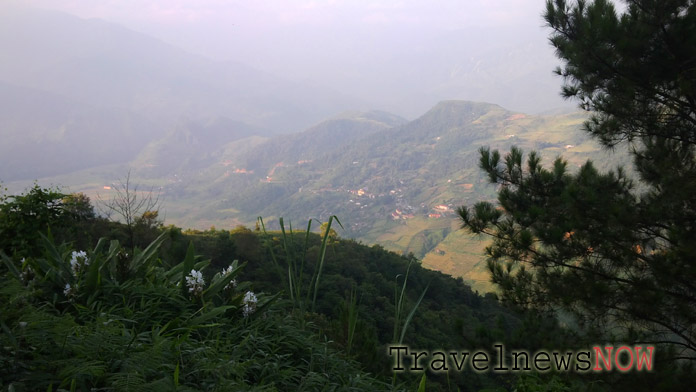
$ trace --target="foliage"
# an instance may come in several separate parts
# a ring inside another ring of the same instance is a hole
[[[547,2],[546,20],[553,30],[551,41],[565,65],[558,71],[565,79],[564,95],[578,99],[583,108],[592,112],[585,129],[607,147],[618,147],[622,141],[628,142],[639,181],[632,181],[623,169],[601,173],[589,161],[575,173],[568,172],[567,162],[559,158],[546,170],[535,152],[524,161],[522,152],[514,147],[504,158],[496,151],[482,148],[480,165],[494,183],[499,184],[498,207],[486,202],[458,210],[465,226],[473,232],[490,234],[495,240],[487,250],[492,280],[500,286],[504,299],[530,309],[571,311],[586,330],[601,333],[603,339],[662,344],[669,359],[696,360],[696,266],[693,262],[696,250],[696,113],[694,91],[693,54],[696,50],[696,8],[691,1],[630,0],[625,14],[617,15],[614,6],[606,0],[572,2],[557,0]],[[672,362],[675,367],[684,362]]]
[[[63,215],[47,235],[35,234],[36,252],[33,256],[5,255],[0,263],[0,300],[9,305],[0,317],[3,324],[0,389],[11,383],[17,391],[24,385],[70,389],[74,381],[76,389],[211,389],[214,382],[222,389],[319,390],[352,388],[356,390],[415,389],[423,375],[398,375],[398,384],[392,387],[387,346],[394,343],[394,325],[402,326],[396,338],[415,348],[430,350],[439,348],[478,349],[502,341],[514,347],[538,349],[565,336],[553,320],[527,320],[499,306],[494,297],[481,298],[460,280],[423,268],[413,256],[403,257],[382,248],[338,238],[328,247],[328,237],[309,232],[267,232],[238,227],[233,230],[183,231],[173,226],[152,228],[159,235],[144,250],[123,248],[119,240],[128,240],[125,225],[88,217],[79,224]],[[447,390],[451,384],[468,391],[510,385],[513,377],[463,372],[451,375],[427,374],[428,390]],[[283,288],[287,294],[289,256],[304,274],[301,292],[306,312],[281,297]],[[88,248],[74,245],[85,242],[75,225],[94,235],[101,232],[106,238]],[[195,255],[194,248],[212,257],[206,261]],[[403,313],[395,316],[395,292]],[[268,298],[282,299],[261,308]],[[67,239],[59,246],[53,237]]]
[[[541,318],[526,320],[500,306],[494,298],[483,298],[472,291],[463,281],[422,267],[414,258],[400,256],[377,245],[369,247],[354,241],[339,238],[328,255],[322,274],[322,285],[317,298],[316,313],[305,316],[342,351],[347,352],[350,340],[350,354],[371,372],[388,379],[393,375],[389,368],[391,361],[387,354],[387,346],[394,343],[394,326],[401,326],[396,337],[411,347],[427,350],[442,348],[473,349],[492,346],[495,342],[504,341],[512,347],[531,347],[537,349],[551,345],[563,347],[565,334],[554,321]],[[253,282],[257,290],[270,291],[287,286],[287,272],[282,232],[257,233],[269,245],[259,257],[246,259],[249,263],[240,276]],[[489,375],[465,373],[450,374],[449,385],[459,385],[464,390],[477,390],[484,387],[500,386],[507,376],[493,377]],[[308,276],[317,271],[322,239],[318,234],[310,234],[304,273]],[[428,390],[447,390],[448,381],[443,374],[428,374]],[[396,323],[394,293],[402,302],[401,322]],[[398,380],[417,385],[420,379],[419,375],[399,375]],[[247,232],[235,230],[231,237],[236,240],[238,235],[247,236]],[[195,243],[202,240],[206,233],[190,237]],[[412,314],[408,328],[403,328],[407,313]],[[404,274],[408,270],[408,285],[403,289]],[[305,242],[295,240],[298,253]],[[352,310],[352,303],[357,296],[357,309]],[[277,265],[272,261],[271,248],[277,260]],[[352,340],[350,333],[353,322],[355,326]],[[358,316],[351,322],[351,313]]]
[[[172,268],[162,268],[157,250],[167,237],[166,231],[146,249],[129,256],[116,241],[101,241],[89,252],[76,251],[65,245],[55,245],[49,237],[42,237],[42,255],[19,262],[4,255],[3,260],[7,268],[0,276],[0,299],[5,306],[0,318],[3,333],[0,337],[0,386],[19,391],[56,389],[159,390],[378,390],[385,386],[357,370],[355,364],[342,358],[298,326],[295,321],[271,304],[273,297],[243,293],[248,284],[232,284],[242,267],[234,263],[208,280],[195,273],[205,269],[209,262],[198,259],[190,246],[184,261]]]
[[[73,215],[84,214],[89,214],[89,209],[84,210],[80,198],[64,194],[57,189],[49,188],[42,188],[36,184],[23,195],[0,195],[0,249],[9,254],[16,254],[26,255],[33,254],[39,232],[45,233],[50,227],[60,226]]]
[[[305,267],[307,259],[307,253],[311,231],[312,219],[308,221],[307,228],[304,234],[304,244],[298,249],[294,240],[294,234],[291,223],[287,234],[283,218],[280,218],[279,222],[281,230],[283,250],[285,254],[285,259],[287,266],[287,285],[290,298],[294,306],[300,309],[301,313],[307,310],[315,311],[316,307],[317,295],[319,291],[326,253],[327,244],[330,238],[335,242],[335,237],[331,236],[332,231],[331,226],[334,219],[340,226],[341,224],[336,216],[331,216],[326,224],[326,226],[322,225],[322,241],[318,260],[317,262],[318,268],[314,270],[305,289]],[[268,241],[269,236],[262,218],[258,218],[264,234]],[[271,257],[276,265],[279,265],[271,244],[269,248]],[[311,307],[308,307],[310,297],[312,298]]]

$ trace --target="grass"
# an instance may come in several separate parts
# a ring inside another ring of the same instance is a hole
[[[307,228],[304,232],[304,242],[298,247],[295,243],[295,233],[290,222],[287,232],[283,217],[279,218],[281,241],[285,258],[284,259],[287,270],[287,277],[288,293],[295,308],[299,308],[302,313],[308,310],[315,311],[325,260],[327,247],[332,224],[334,220],[342,227],[341,221],[335,216],[330,216],[326,228],[322,236],[319,257],[312,272],[311,278],[305,284],[305,273],[308,273],[307,253],[313,218],[308,221]],[[272,246],[272,238],[266,230],[266,226],[262,217],[258,217],[258,221],[266,238],[271,256],[276,265],[280,265]],[[311,296],[311,307],[309,300]]]

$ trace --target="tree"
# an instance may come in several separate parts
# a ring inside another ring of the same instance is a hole
[[[23,195],[0,195],[0,250],[10,255],[18,253],[24,256],[35,254],[36,246],[40,238],[39,233],[45,234],[49,228],[55,228],[63,223],[64,212],[63,201],[66,196],[57,189],[43,188],[36,184]]]
[[[131,172],[129,171],[125,179],[121,179],[118,184],[115,184],[112,188],[116,193],[114,197],[110,200],[104,200],[99,197],[104,214],[109,218],[113,215],[116,215],[116,219],[121,219],[126,226],[127,237],[129,242],[128,246],[133,250],[135,249],[135,238],[136,226],[159,227],[158,219],[158,211],[160,207],[160,192],[154,192],[154,186],[146,191],[140,190],[138,185],[131,184],[130,178]]]
[[[83,193],[79,192],[66,195],[62,200],[63,211],[73,220],[78,221],[87,221],[95,219],[96,217],[94,210],[89,197]]]
[[[328,240],[330,243],[334,243],[338,239],[338,235],[336,231],[332,228],[330,228],[328,232]],[[327,235],[327,228],[329,228],[329,226],[328,222],[325,222],[320,225],[320,235],[323,237]]]
[[[498,207],[486,202],[458,209],[464,227],[475,233],[491,234],[493,242],[487,249],[492,280],[500,286],[503,299],[532,309],[552,311],[562,308],[575,314],[582,325],[621,333],[621,338],[668,345],[675,358],[696,360],[696,136],[696,6],[691,0],[630,0],[623,14],[618,14],[613,4],[605,0],[568,2],[555,0],[547,2],[545,18],[552,30],[551,41],[564,65],[556,71],[564,78],[563,96],[578,100],[582,108],[591,114],[584,128],[608,149],[627,146],[634,160],[636,179],[631,179],[621,168],[601,174],[589,161],[576,173],[569,172],[563,159],[557,159],[550,170],[541,167],[539,156],[531,152],[524,164],[523,153],[514,147],[503,159],[498,151],[481,150],[480,165],[494,183],[500,184]]]

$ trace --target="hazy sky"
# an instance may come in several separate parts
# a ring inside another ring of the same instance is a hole
[[[364,25],[407,26],[415,28],[436,28],[455,29],[474,26],[502,26],[506,25],[537,26],[541,24],[539,17],[545,1],[523,0],[412,0],[390,1],[340,0],[309,1],[303,0],[267,0],[261,1],[239,0],[57,0],[25,0],[24,2],[41,7],[61,10],[84,17],[97,17],[134,26],[150,24],[198,25],[202,24],[244,28],[270,28],[282,26],[306,25],[317,26],[357,26]]]
[[[262,0],[21,0],[25,4],[67,12],[81,17],[104,19],[153,36],[192,52],[218,60],[238,61],[289,79],[322,85],[375,104],[379,108],[411,117],[443,99],[467,99],[499,103],[511,109],[532,112],[563,105],[558,95],[560,80],[551,74],[558,64],[548,43],[542,15],[545,0]]]

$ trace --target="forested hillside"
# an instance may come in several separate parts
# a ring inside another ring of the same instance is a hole
[[[392,382],[387,345],[400,341],[425,350],[448,346],[474,349],[501,341],[519,344],[544,341],[539,328],[560,330],[552,320],[531,320],[501,306],[493,296],[480,297],[460,280],[422,268],[417,260],[333,236],[324,238],[300,231],[269,232],[241,227],[231,231],[213,230],[202,232],[162,226],[155,220],[138,219],[132,244],[126,226],[95,217],[88,198],[36,187],[26,194],[4,198],[0,210],[3,303],[14,305],[2,313],[2,385],[22,390],[31,386],[74,388],[195,388],[243,386],[324,389],[331,385],[378,390],[415,386],[421,377],[404,375]],[[427,379],[434,390],[453,382],[467,391],[516,383],[516,377],[463,372],[448,379],[433,373]],[[230,354],[236,364],[221,374],[215,371]],[[38,217],[30,225],[20,218],[28,214]],[[89,347],[96,340],[101,348]],[[277,366],[281,373],[268,371]],[[46,346],[41,340],[55,342]]]
[[[416,258],[400,256],[377,245],[368,246],[338,237],[330,224],[337,228],[342,224],[332,216],[322,235],[291,228],[288,221],[280,222],[281,231],[267,231],[261,219],[258,227],[200,231],[165,226],[148,210],[129,226],[97,217],[87,196],[36,187],[22,195],[4,196],[0,208],[0,295],[5,306],[1,315],[0,385],[18,390],[103,388],[119,390],[206,389],[412,390],[424,382],[428,390],[457,390],[468,391],[537,388],[546,383],[553,390],[583,389],[592,385],[604,391],[602,384],[634,388],[644,382],[680,386],[685,373],[672,374],[664,368],[646,380],[643,372],[636,378],[621,377],[622,373],[594,373],[476,372],[469,368],[455,372],[393,372],[394,360],[387,349],[397,343],[421,350],[487,351],[494,355],[495,345],[532,352],[544,349],[581,349],[592,343],[593,336],[580,335],[573,318],[558,322],[552,314],[525,313],[501,304],[495,295],[480,296],[461,280],[422,267]]]

